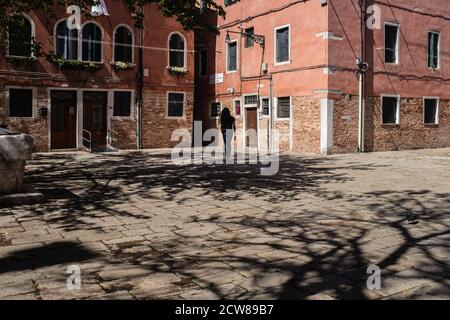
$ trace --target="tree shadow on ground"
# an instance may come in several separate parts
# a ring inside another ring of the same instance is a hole
[[[32,162],[27,174],[27,182],[42,190],[54,189],[65,190],[77,196],[57,198],[46,204],[26,207],[22,218],[39,216],[54,227],[67,231],[93,229],[106,233],[110,225],[103,223],[113,218],[128,223],[150,223],[169,212],[170,218],[182,221],[175,231],[178,237],[149,241],[148,250],[137,256],[118,251],[114,252],[120,259],[153,272],[174,273],[212,291],[218,298],[252,298],[299,299],[320,292],[335,298],[350,298],[361,299],[391,297],[402,297],[395,287],[403,288],[403,297],[416,297],[418,287],[424,286],[422,294],[450,296],[449,273],[449,233],[450,193],[437,193],[430,190],[385,190],[355,194],[333,191],[327,187],[352,180],[344,171],[377,170],[381,165],[352,163],[342,167],[335,165],[333,158],[316,158],[292,156],[281,156],[279,174],[267,177],[260,175],[260,165],[193,165],[177,166],[172,164],[168,155],[137,153],[127,154],[110,154],[98,156],[60,155],[39,155]],[[377,293],[366,289],[367,267],[375,263],[381,268],[386,287]],[[244,204],[254,199],[262,203],[258,210]],[[178,207],[179,211],[168,211],[170,206]],[[136,199],[149,205],[136,204]]]

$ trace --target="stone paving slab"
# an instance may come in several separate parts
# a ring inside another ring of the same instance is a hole
[[[450,149],[439,149],[320,157],[281,154],[279,174],[271,177],[260,176],[258,165],[211,166],[203,165],[174,166],[167,151],[120,152],[103,154],[69,153],[36,154],[27,167],[26,181],[49,199],[46,203],[0,208],[0,299],[307,299],[318,300],[347,299],[450,299],[450,205]],[[381,269],[381,289],[372,291],[367,286],[367,268],[374,263]],[[67,281],[72,279],[74,267],[80,269],[81,289],[68,290]]]

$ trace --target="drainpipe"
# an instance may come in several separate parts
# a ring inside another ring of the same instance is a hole
[[[273,77],[271,73],[268,74],[269,84],[269,149],[272,153],[273,149],[273,127],[274,123],[273,108]]]
[[[360,58],[357,59],[358,70],[359,84],[359,118],[358,141],[358,152],[365,152],[365,73],[369,67],[365,61],[365,41],[366,7],[366,0],[360,0],[361,8],[361,24],[360,28],[361,34],[360,39],[361,53]]]
[[[143,30],[144,26],[142,22],[141,28],[139,30],[138,58],[137,71],[137,93],[136,97],[137,117],[136,138],[137,136],[137,149],[142,149],[142,116],[143,94],[143,71],[144,73],[143,66]],[[140,8],[142,15],[143,13],[143,7]]]

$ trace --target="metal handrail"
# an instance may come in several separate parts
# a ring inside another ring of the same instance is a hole
[[[83,147],[87,149],[91,154],[92,152],[92,133],[90,131],[83,129]],[[86,141],[89,145],[89,147],[86,147],[85,143]],[[85,138],[85,134],[89,137],[87,138],[86,136]]]
[[[119,146],[118,141],[118,135],[117,131],[110,129],[109,128],[107,135],[107,139],[108,145],[115,149],[119,149],[118,146]]]

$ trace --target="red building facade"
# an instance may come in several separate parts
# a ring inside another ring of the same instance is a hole
[[[205,129],[217,126],[220,110],[227,106],[236,117],[238,127],[244,130],[252,128],[258,131],[258,139],[252,143],[264,148],[269,142],[267,126],[273,113],[273,127],[279,132],[279,149],[305,153],[339,153],[356,152],[363,145],[358,142],[360,123],[358,59],[362,57],[369,67],[365,75],[364,151],[375,151],[444,147],[450,146],[450,57],[447,52],[450,41],[449,23],[450,9],[447,1],[366,0],[370,25],[364,28],[364,58],[361,52],[361,9],[359,0],[274,0],[263,2],[246,0],[236,1],[222,1],[227,13],[226,19],[218,18],[215,22],[221,32],[219,36],[199,35],[196,40],[198,56],[196,103],[200,111],[195,116],[203,121]],[[262,35],[266,38],[264,49],[240,33]],[[240,133],[237,144],[247,146],[253,142]]]
[[[93,148],[101,150],[109,146],[120,149],[137,149],[138,121],[136,103],[138,45],[140,31],[135,28],[133,18],[120,1],[105,1],[108,15],[92,16],[81,15],[81,28],[73,30],[67,27],[66,21],[69,16],[64,8],[56,7],[56,19],[50,19],[40,12],[26,12],[18,30],[21,37],[11,39],[6,54],[0,57],[0,124],[34,135],[36,151],[80,149],[90,140]],[[191,129],[193,113],[194,73],[194,36],[185,30],[173,19],[163,17],[155,5],[147,5],[145,9],[145,18],[143,36],[143,103],[141,115],[141,147],[147,148],[171,147],[177,142],[171,141],[172,130],[182,128]],[[20,44],[29,43],[31,37],[42,44],[42,52],[55,54],[44,57],[35,57],[29,47]]]

